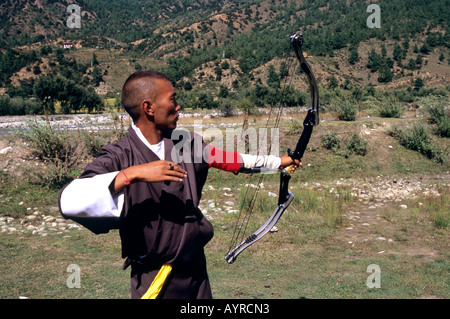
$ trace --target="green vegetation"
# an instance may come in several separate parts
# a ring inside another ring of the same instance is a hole
[[[435,160],[439,163],[443,163],[445,154],[444,150],[440,149],[433,141],[426,126],[422,124],[414,124],[413,126],[404,129],[394,126],[390,132],[390,135],[399,140],[400,144],[406,148],[411,150],[415,150],[431,159]]]
[[[365,156],[367,152],[367,141],[357,134],[353,133],[349,134],[349,136],[345,136],[342,140],[342,146],[341,141],[334,133],[329,133],[322,136],[322,144],[326,149],[331,150],[336,154],[344,156],[346,158],[350,157],[353,154],[363,156]]]
[[[388,98],[381,102],[380,110],[379,108],[379,113],[380,117],[390,118],[395,117],[399,117],[401,116],[403,112],[403,108],[401,104],[397,101],[391,98],[391,99]]]
[[[442,179],[436,187],[436,181],[427,179],[448,170],[448,162],[437,165],[434,161],[396,144],[396,140],[381,130],[381,141],[367,139],[366,156],[357,155],[361,140],[342,130],[355,132],[363,125],[377,129],[385,119],[361,120],[349,121],[322,122],[313,135],[310,148],[305,153],[303,167],[294,173],[290,186],[296,198],[277,225],[279,232],[272,233],[243,253],[233,265],[228,265],[224,259],[237,217],[237,213],[228,213],[221,208],[228,206],[238,210],[240,198],[245,192],[244,184],[257,184],[260,176],[236,175],[211,169],[204,191],[201,206],[215,227],[215,236],[206,249],[209,271],[215,298],[418,298],[429,297],[448,298],[448,281],[442,280],[448,272],[448,253],[447,249],[449,212],[448,184]],[[35,235],[28,232],[17,234],[1,233],[0,240],[3,248],[0,259],[3,269],[0,295],[4,298],[23,296],[33,298],[129,298],[129,272],[121,270],[120,237],[117,231],[97,236],[84,229],[61,234]],[[77,132],[70,134],[60,130],[49,130],[46,124],[36,125],[32,121],[27,135],[22,137],[34,152],[51,144],[60,151],[40,156],[32,168],[48,177],[37,183],[27,169],[14,165],[15,170],[0,171],[0,216],[24,220],[31,208],[58,217],[57,199],[61,184],[56,172],[48,169],[50,162],[61,163],[65,158],[56,160],[64,151],[64,141],[80,146],[88,134],[99,139],[112,140],[118,137],[114,134],[102,135]],[[375,198],[361,196],[376,186],[370,186],[370,180],[377,180],[380,174],[387,181],[392,179],[423,180],[423,189],[438,191],[434,193],[419,192],[420,197],[403,200],[409,209],[399,211],[397,202],[388,203],[375,212],[384,218],[378,220],[368,219],[369,226],[351,226],[359,220],[348,219],[354,215],[360,218],[373,218],[375,211],[364,206],[379,203]],[[248,230],[253,231],[266,220],[276,204],[276,198],[268,194],[278,192],[278,175],[267,175],[264,180]],[[382,270],[382,289],[368,289],[366,267],[371,264],[378,264]],[[81,267],[81,289],[69,289],[65,283],[70,274],[66,270],[71,263]],[[74,156],[80,161],[68,171],[75,177],[86,163],[85,158]],[[388,144],[395,145],[392,155],[385,155],[379,148]],[[347,148],[354,150],[346,158],[335,151]],[[392,117],[393,124],[400,125],[409,121]],[[398,162],[407,159],[408,173]],[[84,149],[88,161],[95,153],[88,154],[86,143]],[[291,145],[293,137],[289,134],[289,140],[282,139],[287,145]],[[258,124],[265,119],[261,115],[255,115]],[[40,136],[38,145],[32,143],[35,136]],[[282,119],[282,128],[292,120]],[[16,177],[21,169],[26,169],[21,177]],[[422,119],[420,123],[427,126],[427,119]],[[210,202],[214,205],[219,211],[210,208]],[[382,236],[386,241],[376,240]],[[354,179],[356,184],[347,184]]]
[[[259,176],[237,175],[211,170],[202,198],[202,209],[215,226],[215,236],[206,249],[209,271],[215,298],[449,298],[448,263],[449,184],[449,87],[442,76],[450,64],[449,46],[448,3],[444,0],[421,2],[406,0],[381,0],[376,2],[382,9],[382,29],[366,27],[367,2],[354,0],[312,1],[257,0],[252,2],[239,0],[197,1],[84,0],[80,5],[84,12],[81,29],[68,29],[65,24],[68,15],[60,2],[41,0],[38,7],[33,1],[6,1],[0,8],[0,87],[6,94],[0,96],[0,115],[12,115],[111,112],[114,133],[69,132],[31,120],[26,128],[4,141],[27,151],[19,155],[0,155],[3,167],[0,171],[1,266],[0,298],[129,298],[129,271],[121,271],[120,238],[118,231],[96,237],[85,229],[43,236],[26,231],[19,234],[7,230],[13,226],[6,218],[13,218],[16,228],[23,229],[29,222],[27,218],[34,210],[58,218],[57,197],[62,186],[77,176],[103,145],[122,136],[126,129],[120,116],[120,90],[125,78],[136,70],[151,68],[166,72],[176,85],[178,102],[188,114],[212,114],[202,120],[212,127],[221,127],[218,122],[243,123],[243,116],[234,110],[242,110],[246,122],[260,128],[266,123],[265,110],[282,105],[287,112],[281,118],[280,153],[291,147],[302,128],[303,110],[309,103],[308,81],[302,71],[293,69],[298,64],[289,45],[289,35],[301,31],[305,38],[304,49],[319,84],[321,124],[316,128],[302,160],[303,164],[292,176],[290,187],[296,198],[278,223],[278,232],[271,233],[240,256],[236,264],[228,265],[223,261],[238,213],[225,211],[226,205],[236,211],[243,201],[244,185],[258,185]],[[274,208],[279,185],[278,175],[266,175],[248,229],[252,232],[263,223]],[[75,263],[81,267],[81,289],[70,289],[66,286],[67,266]],[[369,264],[378,264],[382,270],[381,289],[369,289],[366,284]],[[405,188],[394,189],[403,179],[408,186],[417,184],[416,197],[400,198]],[[373,191],[392,187],[394,198],[377,197]],[[192,127],[193,118],[180,118],[180,123]],[[70,49],[61,48],[67,41],[75,45]],[[216,118],[220,111],[226,118]]]
[[[223,109],[229,113],[243,99],[251,99],[256,106],[267,106],[279,103],[288,106],[307,105],[308,95],[298,86],[290,87],[288,79],[300,73],[291,68],[292,64],[285,56],[292,53],[288,39],[289,35],[300,30],[305,34],[304,50],[314,57],[313,70],[323,66],[324,57],[336,66],[336,71],[326,70],[330,75],[325,79],[332,101],[321,100],[321,108],[331,103],[345,109],[340,117],[352,120],[354,112],[347,104],[359,105],[373,88],[366,87],[359,75],[339,74],[341,65],[364,67],[367,75],[381,85],[405,79],[409,82],[398,89],[399,102],[414,102],[418,96],[428,95],[433,88],[427,88],[425,79],[413,73],[424,69],[432,54],[438,54],[442,64],[448,54],[450,32],[446,20],[448,7],[443,0],[411,4],[409,0],[378,1],[383,10],[383,27],[371,29],[365,25],[367,17],[366,2],[338,0],[328,2],[306,1],[302,2],[262,0],[253,2],[227,1],[226,9],[222,9],[224,1],[206,2],[191,0],[161,2],[156,0],[141,6],[137,0],[108,3],[96,0],[83,1],[82,9],[85,13],[81,29],[70,29],[64,26],[67,13],[50,0],[40,9],[32,6],[5,4],[0,24],[4,31],[0,39],[0,79],[10,98],[20,97],[31,100],[26,107],[16,108],[16,101],[0,102],[0,115],[23,114],[87,112],[102,112],[104,105],[94,91],[104,81],[108,83],[118,82],[109,94],[118,93],[125,77],[134,70],[149,67],[147,56],[159,61],[151,66],[168,74],[179,90],[180,100],[185,108]],[[380,109],[381,116],[393,117],[401,115],[399,106],[391,104]],[[12,84],[12,75],[24,68],[33,76]],[[130,64],[130,69],[110,72],[118,60]],[[13,16],[27,14],[27,27],[17,23]],[[80,44],[83,48],[62,49],[65,40]],[[365,42],[380,41],[382,45],[365,51]],[[38,48],[28,50],[15,47],[39,42]],[[43,27],[47,33],[34,35],[36,26]],[[340,52],[345,53],[343,59],[336,59]],[[403,17],[400,24],[397,16]],[[81,59],[86,53],[90,57]]]
[[[90,113],[93,111],[103,111],[105,107],[101,98],[94,90],[94,86],[98,86],[101,76],[100,71],[96,65],[91,71],[87,64],[80,64],[74,59],[69,59],[64,56],[64,51],[60,48],[54,49],[49,46],[46,50],[42,50],[39,56],[34,52],[35,59],[27,60],[28,53],[16,53],[18,61],[28,61],[27,65],[35,63],[37,59],[45,58],[49,60],[49,65],[53,67],[44,74],[38,73],[36,78],[22,80],[20,86],[9,86],[8,95],[1,96],[0,105],[0,115],[48,114],[56,114],[55,104],[58,102],[60,106],[59,113],[66,113],[77,112],[83,109]],[[11,76],[8,72],[19,71],[7,61],[10,49],[3,57],[5,74]],[[6,81],[10,80],[8,76]]]
[[[338,104],[338,116],[339,120],[348,121],[353,121],[356,119],[357,109],[356,105],[354,105],[351,101],[345,100]]]
[[[428,111],[429,115],[429,123],[433,126],[433,130],[436,135],[443,137],[450,138],[450,120],[449,109],[446,110],[446,104],[445,99],[440,99],[442,98],[438,97],[429,97],[426,99],[422,99],[421,102]]]

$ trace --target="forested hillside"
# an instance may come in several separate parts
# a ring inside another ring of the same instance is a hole
[[[363,96],[372,95],[375,89],[391,91],[402,102],[414,102],[414,97],[448,85],[450,73],[449,53],[450,37],[448,21],[450,0],[417,1],[403,0],[386,0],[374,1],[380,8],[380,28],[370,28],[367,23],[370,13],[367,9],[371,1],[347,0],[320,1],[304,0],[211,1],[207,0],[151,1],[135,0],[91,0],[75,1],[81,8],[81,28],[69,28],[66,22],[70,14],[66,7],[74,1],[31,0],[7,0],[0,4],[0,23],[3,31],[0,37],[0,79],[3,92],[9,95],[2,100],[4,106],[7,98],[34,97],[42,104],[48,103],[49,112],[54,112],[54,102],[61,101],[64,111],[80,110],[92,104],[91,99],[78,100],[70,98],[91,85],[99,95],[118,93],[125,77],[135,70],[149,67],[165,71],[180,89],[180,99],[186,107],[229,108],[244,107],[250,99],[255,106],[262,106],[280,98],[280,90],[286,80],[295,85],[284,95],[287,106],[304,105],[307,101],[307,86],[301,74],[290,69],[292,54],[288,39],[291,34],[301,31],[305,38],[304,49],[321,86],[325,88],[322,106],[326,107],[336,97],[353,98],[360,102]],[[35,105],[21,112],[35,112],[40,108]],[[43,100],[42,96],[51,96],[50,100]],[[230,91],[239,93],[229,97]],[[62,49],[66,43],[70,49]]]

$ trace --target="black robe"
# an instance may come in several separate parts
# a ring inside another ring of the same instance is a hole
[[[162,294],[161,298],[212,298],[207,274],[206,261],[203,248],[213,237],[213,227],[198,208],[202,189],[207,177],[208,164],[199,153],[207,147],[202,138],[191,133],[182,134],[183,148],[178,147],[180,143],[167,137],[164,138],[165,151],[165,160],[177,162],[187,173],[187,177],[181,182],[134,183],[124,189],[125,200],[121,218],[76,218],[63,216],[74,220],[96,233],[104,233],[113,228],[119,228],[122,245],[122,257],[126,258],[124,269],[131,265],[131,298],[140,298],[147,290],[162,265],[168,262],[173,267],[169,280]],[[101,174],[123,170],[128,167],[160,160],[141,140],[130,126],[129,134],[118,141],[102,148],[97,159],[87,166],[79,178],[86,178]],[[180,162],[170,154],[175,146],[178,154],[186,158]]]

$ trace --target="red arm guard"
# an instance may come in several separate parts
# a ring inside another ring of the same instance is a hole
[[[209,145],[208,162],[210,167],[216,168],[222,170],[236,173],[240,169],[242,162],[241,156],[235,152],[228,152],[214,147]]]

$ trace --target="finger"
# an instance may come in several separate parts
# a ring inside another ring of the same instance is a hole
[[[180,165],[176,165],[175,167],[175,171],[182,172],[180,173],[187,174],[187,173]]]
[[[186,178],[187,176],[187,174],[185,173],[173,170],[174,171],[171,170],[167,171],[165,175],[169,177],[169,176],[171,177]]]
[[[169,162],[169,168],[168,166],[169,171],[174,171],[175,173],[175,171],[185,174],[187,174],[187,172],[179,165],[175,163]]]
[[[169,176],[169,175],[165,177],[164,180],[165,181],[172,182],[170,181],[177,182],[182,182],[185,180],[182,178],[177,177],[173,176]]]
[[[289,166],[288,166],[283,169],[290,174],[293,173],[293,172],[295,169],[293,165]]]

